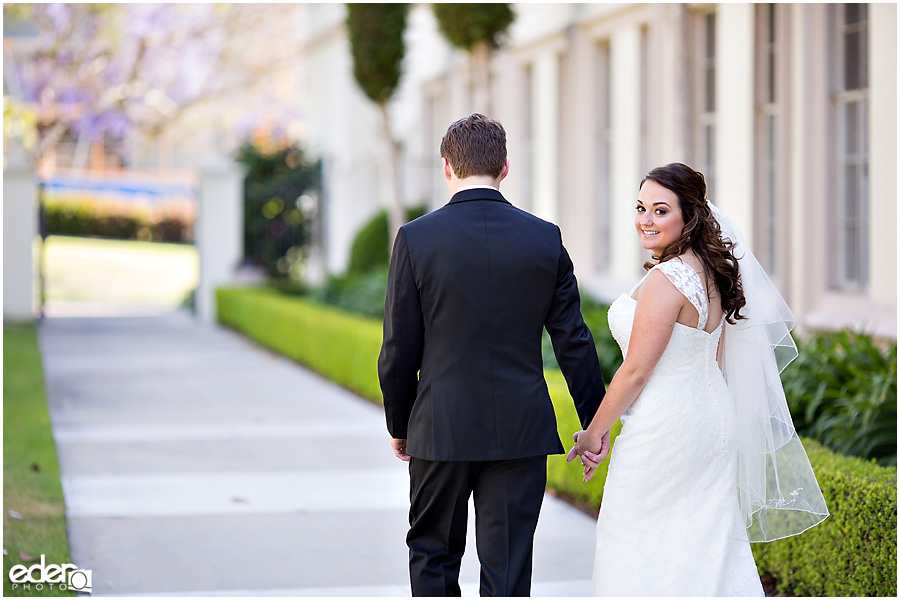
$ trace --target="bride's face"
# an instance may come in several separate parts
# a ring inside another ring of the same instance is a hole
[[[643,248],[658,253],[681,236],[684,223],[679,202],[676,194],[652,180],[647,180],[642,186],[637,200],[635,222],[636,229]]]

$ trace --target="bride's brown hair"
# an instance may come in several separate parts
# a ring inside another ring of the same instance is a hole
[[[643,265],[647,271],[657,264],[679,256],[691,249],[700,260],[708,277],[712,277],[719,294],[726,319],[731,324],[744,317],[739,312],[746,305],[737,260],[732,251],[733,243],[722,238],[720,226],[706,202],[706,185],[704,175],[681,163],[672,163],[653,169],[641,180],[639,190],[647,180],[651,180],[676,194],[685,224],[680,237]]]

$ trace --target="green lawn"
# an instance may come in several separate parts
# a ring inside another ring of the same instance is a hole
[[[192,245],[60,236],[49,236],[43,246],[44,299],[50,306],[84,303],[113,303],[162,308],[179,306],[185,298],[197,285],[199,266],[196,248]]]
[[[71,563],[65,519],[65,510],[55,443],[52,435],[45,393],[42,365],[38,347],[35,325],[27,324],[4,325],[3,338],[3,546],[6,551],[3,560],[4,596],[45,596],[75,595],[44,586],[44,590],[13,590],[8,577],[10,567],[19,564],[30,565],[29,556],[39,561],[42,554],[46,556],[45,565]]]

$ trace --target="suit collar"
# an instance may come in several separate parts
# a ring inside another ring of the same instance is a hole
[[[490,188],[472,188],[474,189],[463,190],[456,193],[450,200],[448,204],[453,204],[477,200],[486,200],[502,202],[509,204],[509,203],[498,190]]]

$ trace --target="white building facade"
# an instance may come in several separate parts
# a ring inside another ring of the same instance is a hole
[[[510,202],[560,226],[581,286],[607,302],[629,288],[642,275],[647,253],[640,248],[633,226],[634,203],[642,176],[654,166],[681,160],[706,174],[710,198],[734,219],[806,329],[835,329],[847,326],[896,339],[897,279],[897,4],[513,4],[516,16],[505,45],[491,59],[491,112],[507,129],[511,170],[501,189]],[[353,235],[377,210],[388,205],[388,165],[376,109],[355,86],[342,5],[309,5],[304,94],[308,102],[307,145],[324,160],[324,250],[327,269],[339,273],[345,268]],[[404,203],[439,207],[448,200],[439,165],[439,143],[449,123],[474,111],[470,60],[441,39],[429,4],[415,4],[409,15],[404,79],[391,105],[395,136],[402,145]]]

